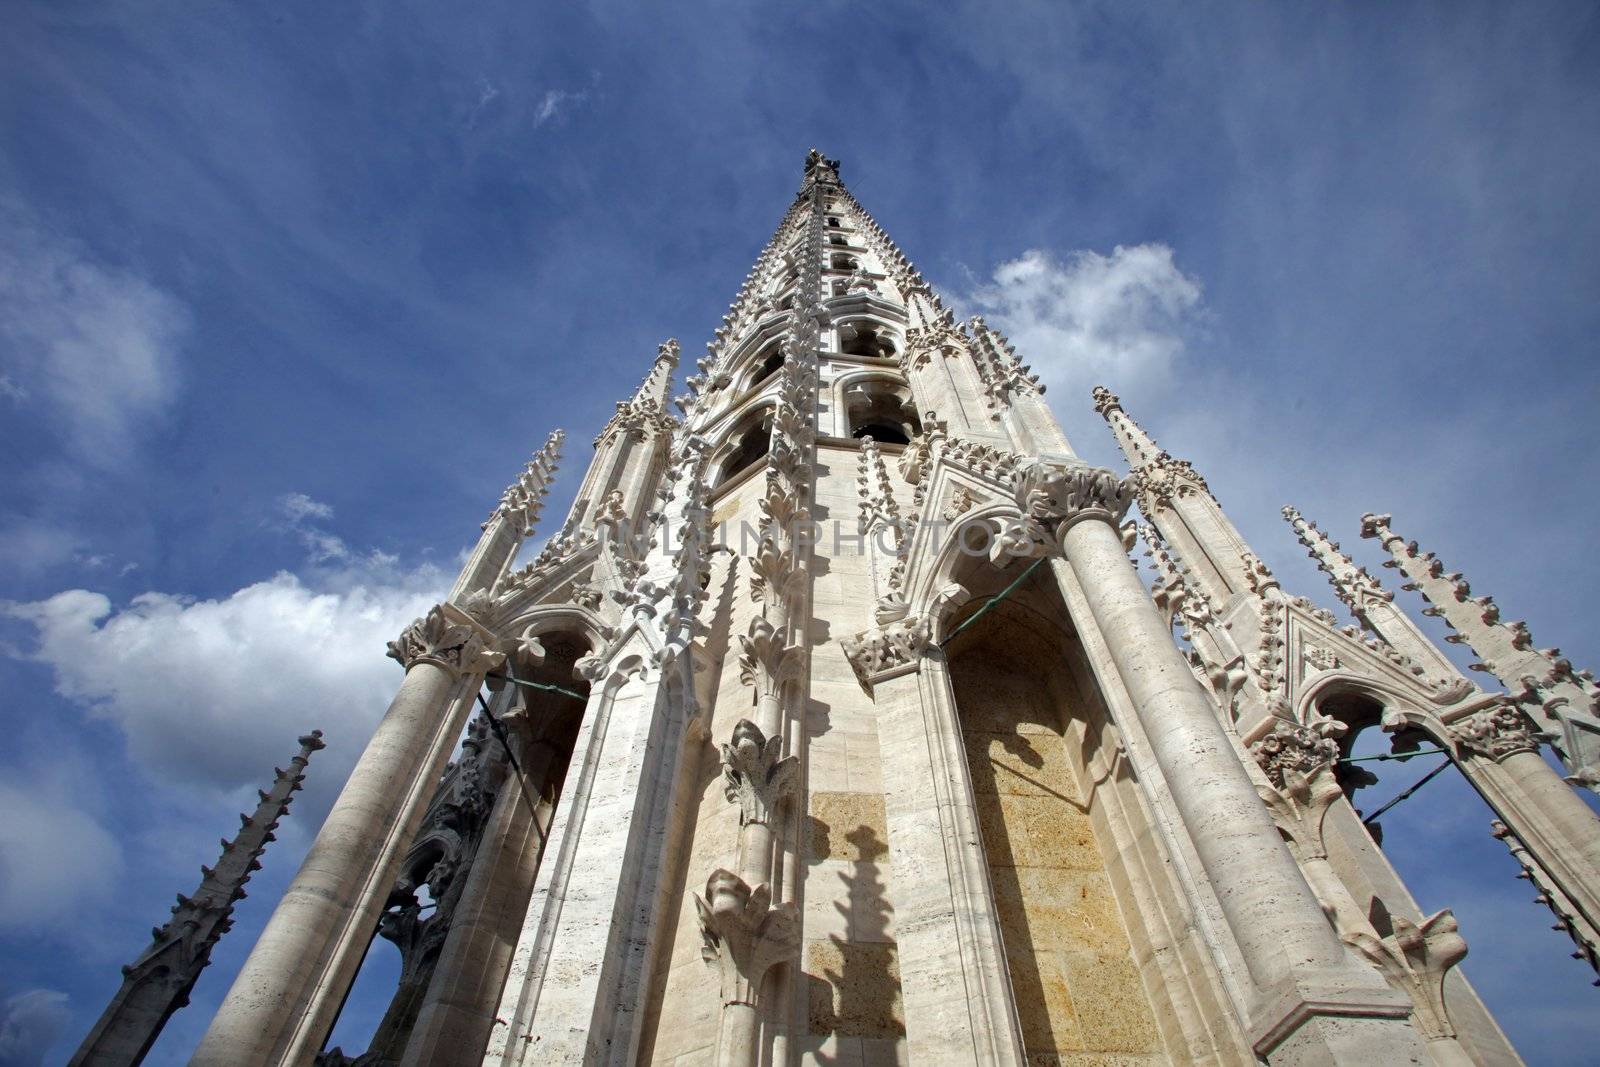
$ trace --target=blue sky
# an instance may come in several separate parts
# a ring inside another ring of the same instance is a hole
[[[1600,267],[1600,19],[1589,5],[1310,6],[870,4],[477,4],[107,5],[10,2],[0,40],[0,440],[9,458],[0,504],[0,1015],[0,1065],[60,1061],[92,1022],[146,935],[310,725],[332,741],[193,1000],[170,1027],[150,1062],[183,1063],[400,675],[381,645],[444,588],[498,492],[555,425],[572,436],[553,510],[567,502],[593,435],[670,335],[696,356],[796,188],[806,147],[843,159],[845,180],[944,294],[1011,332],[1085,456],[1117,459],[1087,394],[1102,379],[1168,448],[1193,461],[1285,585],[1336,607],[1277,512],[1291,501],[1374,568],[1376,547],[1355,536],[1360,513],[1380,509],[1581,666],[1600,666],[1593,556]],[[1473,950],[1465,967],[1531,1063],[1580,1063],[1600,1033],[1593,991],[1484,829],[1489,814],[1444,778],[1385,821],[1395,860],[1428,910],[1453,905]],[[339,1033],[358,1049],[382,1005],[364,982]],[[1422,773],[1404,766],[1368,792],[1385,797]]]

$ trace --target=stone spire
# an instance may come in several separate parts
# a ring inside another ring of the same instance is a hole
[[[202,882],[193,896],[178,895],[170,921],[152,930],[152,944],[131,964],[123,968],[124,982],[71,1060],[70,1065],[132,1065],[142,1060],[172,1014],[188,1003],[189,993],[202,970],[208,965],[213,945],[231,928],[234,903],[246,896],[244,885],[261,865],[259,860],[300,785],[311,753],[324,747],[320,729],[299,738],[300,748],[287,769],[278,769],[271,789],[259,793],[260,800],[254,814],[241,815],[241,828],[234,840],[223,840],[221,857],[214,868],[202,866]]]
[[[1107,421],[1131,468],[1131,478],[1141,511],[1175,552],[1198,587],[1220,609],[1226,610],[1231,597],[1243,594],[1261,595],[1279,585],[1264,564],[1255,556],[1210,491],[1209,486],[1188,461],[1172,457],[1126,414],[1117,396],[1101,385],[1092,392],[1096,411]]]
[[[1468,645],[1480,661],[1472,668],[1493,674],[1549,734],[1566,768],[1569,782],[1595,788],[1600,784],[1600,688],[1589,671],[1575,671],[1557,648],[1537,649],[1524,621],[1502,622],[1499,609],[1489,596],[1472,596],[1469,583],[1458,573],[1446,573],[1441,560],[1391,531],[1389,515],[1366,514],[1362,520],[1362,536],[1379,540],[1393,557],[1385,566],[1397,567],[1410,580],[1403,588],[1416,590],[1432,605],[1424,613],[1441,618],[1456,632],[1446,639]]]
[[[1454,680],[1460,677],[1454,666],[1403,611],[1393,603],[1393,593],[1384,589],[1376,579],[1342,552],[1340,546],[1319,529],[1314,521],[1306,519],[1293,506],[1284,506],[1281,512],[1319,567],[1328,577],[1338,597],[1364,625],[1412,662],[1415,671],[1426,676],[1431,681]]]
[[[658,352],[650,370],[634,394],[633,401],[635,405],[651,404],[665,411],[668,400],[672,376],[679,362],[680,346],[676,338],[670,338],[658,346]]]
[[[564,430],[557,429],[549,435],[545,443],[531,458],[483,524],[479,541],[463,567],[448,598],[453,603],[462,603],[469,597],[490,595],[499,583],[522,541],[533,533],[555,474],[565,438]]]
[[[503,514],[512,519],[515,526],[520,526],[521,535],[526,536],[532,533],[542,511],[543,501],[553,480],[565,438],[564,430],[557,429],[550,434],[545,443],[530,459],[516,479],[506,490],[491,517]]]

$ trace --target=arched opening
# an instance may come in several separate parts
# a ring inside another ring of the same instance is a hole
[[[830,262],[831,269],[842,272],[851,272],[859,268],[859,262],[855,257],[840,253],[832,256]]]
[[[836,217],[828,217],[827,224],[830,228],[841,228],[842,224],[840,219]]]
[[[1028,1061],[1053,1063],[1125,1056],[1132,1060],[1161,1054],[1161,1043],[1124,914],[1139,914],[1114,888],[1126,877],[1127,847],[1111,823],[1121,797],[1138,792],[1131,767],[1123,755],[1048,567],[1037,568],[1002,601],[997,594],[1022,575],[1029,562],[1020,560],[1003,571],[973,560],[967,585],[977,594],[961,610],[944,645],[1002,940]],[[1123,837],[1139,832],[1125,825]]]
[[[846,413],[848,436],[855,438],[870,437],[880,443],[907,444],[922,431],[908,387],[902,384],[882,379],[870,379],[849,385],[846,391]]]
[[[893,359],[898,350],[888,330],[869,322],[845,323],[839,327],[840,351],[844,354],[868,358]]]
[[[335,1047],[317,1057],[320,1065],[400,1062],[413,1040],[425,1041],[442,1030],[437,1024],[419,1031],[418,1022],[429,1015],[456,1014],[448,1033],[474,1032],[486,1043],[498,1004],[499,979],[489,975],[476,1000],[433,988],[436,969],[445,954],[457,959],[510,958],[504,947],[515,945],[588,699],[589,683],[575,673],[575,663],[591,649],[589,639],[573,629],[537,635],[544,656],[517,658],[488,676],[480,712],[470,721],[455,758],[445,770],[389,896],[355,987],[328,1042]],[[367,1036],[367,1052],[358,1060],[341,1049]],[[393,991],[380,1020],[372,1023],[385,989]],[[422,1050],[420,1062],[435,1062],[442,1050]],[[486,865],[488,877],[468,877],[478,865]],[[457,916],[471,916],[473,921],[455,930]]]
[[[770,422],[764,410],[759,416],[748,421],[730,435],[732,446],[720,464],[718,474],[713,483],[713,488],[721,485],[760,462],[766,457],[770,446]]]
[[[829,239],[830,245],[841,247],[848,247],[848,242],[846,238],[840,235],[830,235]]]
[[[1381,726],[1386,711],[1394,710],[1392,697],[1338,684],[1315,698],[1314,713],[1346,724],[1335,774],[1349,801],[1335,801],[1323,826],[1330,860],[1381,937],[1393,932],[1392,915],[1412,920],[1450,908],[1469,947],[1468,956],[1446,976],[1445,1007],[1465,1039],[1477,1033],[1492,1043],[1494,1025],[1466,993],[1465,976],[1518,1050],[1534,1063],[1556,1056],[1541,1027],[1525,1018],[1521,991],[1502,977],[1539,968],[1541,1002],[1576,1018],[1591,1018],[1593,970],[1572,957],[1572,945],[1564,933],[1551,928],[1552,915],[1523,886],[1520,866],[1489,830],[1497,815],[1430,732],[1414,726],[1387,732]],[[1576,1040],[1576,1030],[1567,1030],[1560,1041]]]
[[[750,388],[755,388],[764,383],[780,370],[785,360],[781,340],[775,340],[758,354],[758,361],[750,379]]]

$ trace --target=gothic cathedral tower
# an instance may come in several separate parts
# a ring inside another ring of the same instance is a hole
[[[1288,516],[1362,626],[1339,629],[1330,613],[1278,587],[1190,465],[1160,450],[1105,389],[1094,396],[1133,469],[1129,477],[1081,461],[1008,341],[978,318],[960,324],[840,180],[838,163],[811,152],[801,188],[670,413],[677,343],[664,344],[643,383],[604,428],[567,521],[526,567],[511,562],[533,528],[562,443],[555,434],[496,506],[451,595],[390,645],[406,674],[394,701],[195,1055],[204,1067],[281,1064],[1052,1064],[1495,1065],[1521,1062],[1455,964],[1466,950],[1449,911],[1423,917],[1346,798],[1350,736],[1371,725],[1438,746],[1493,805],[1502,835],[1576,944],[1592,961],[1600,912],[1600,825],[1574,789],[1596,784],[1596,685],[1391,531],[1386,516],[1365,523],[1506,686],[1489,692],[1461,676],[1375,581],[1290,508]],[[365,1054],[323,1048],[375,931],[401,949],[401,987]],[[1152,594],[1133,563],[1135,500],[1157,576]],[[1567,763],[1565,783],[1537,751],[1544,742]]]

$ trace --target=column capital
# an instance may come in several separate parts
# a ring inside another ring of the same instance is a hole
[[[1335,738],[1347,728],[1333,719],[1324,719],[1313,726],[1305,726],[1280,718],[1273,723],[1271,731],[1249,744],[1249,751],[1273,785],[1280,790],[1286,787],[1286,774],[1291,772],[1309,778],[1322,766],[1330,765],[1339,758],[1339,748]]]
[[[772,966],[796,956],[800,942],[799,913],[791,900],[772,907],[770,887],[764,883],[753,888],[732,872],[720,867],[709,876],[704,897],[694,896],[702,938],[702,958],[719,973],[722,1003],[753,1005],[763,977]]]
[[[991,561],[998,562],[1007,556],[1048,554],[1063,555],[1066,533],[1080,522],[1100,519],[1116,529],[1132,503],[1133,484],[1110,470],[1080,463],[1062,464],[1031,460],[1019,464],[1013,493],[1021,515],[1015,526],[1000,531],[991,548]]]
[[[444,603],[436,605],[423,617],[415,620],[393,641],[388,644],[388,656],[398,661],[408,671],[418,664],[427,663],[442,668],[456,678],[468,674],[491,669],[503,660],[504,653],[494,650],[495,636],[455,605]]]
[[[772,814],[786,796],[792,795],[797,784],[799,761],[797,756],[780,758],[783,742],[781,734],[768,738],[755,723],[743,718],[735,725],[730,742],[721,744],[725,797],[740,808],[740,826],[752,823],[770,824]]]
[[[1464,749],[1499,762],[1516,753],[1538,751],[1539,737],[1533,724],[1526,715],[1509,705],[1501,704],[1484,710],[1452,724],[1450,730],[1452,736]]]

